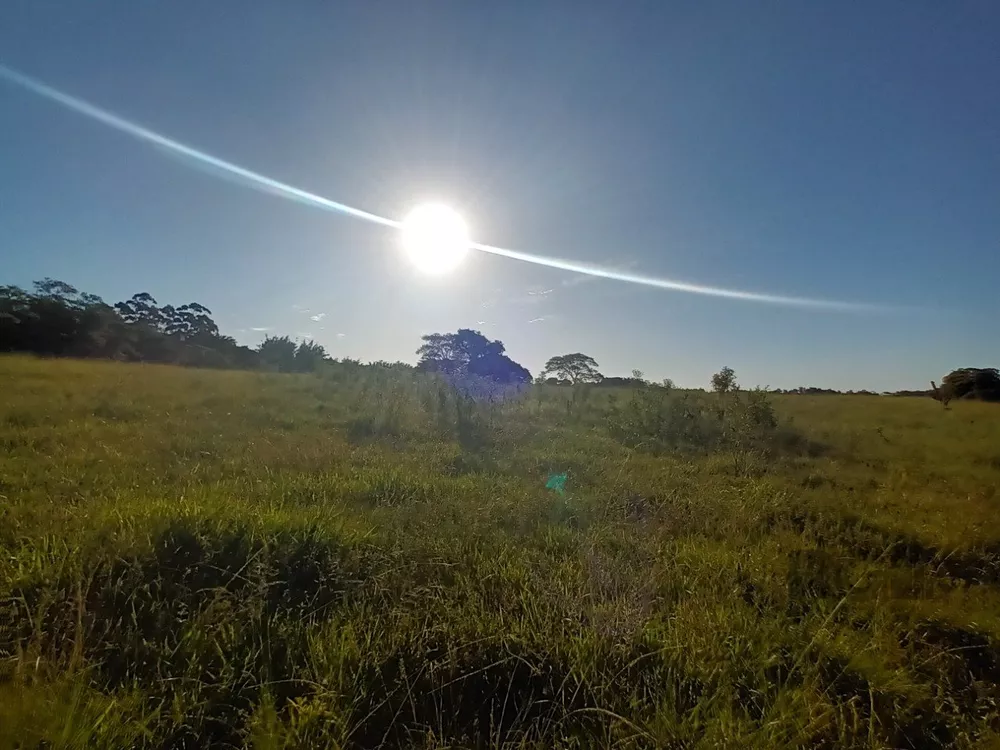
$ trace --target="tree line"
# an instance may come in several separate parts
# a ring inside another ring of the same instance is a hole
[[[64,282],[47,278],[33,283],[31,291],[12,285],[0,286],[0,351],[32,353],[43,356],[61,356],[177,364],[189,366],[249,369],[265,366],[283,371],[307,371],[329,358],[321,345],[308,341],[296,343],[287,337],[268,337],[256,350],[239,344],[234,338],[221,333],[208,307],[196,302],[179,305],[160,305],[152,295],[143,291],[124,301],[109,304],[96,295],[85,293]]]
[[[110,305],[96,295],[85,293],[62,281],[47,278],[33,283],[30,291],[12,285],[0,286],[0,352],[24,352],[47,356],[88,357],[206,367],[247,369],[263,368],[285,372],[309,372],[332,360],[322,345],[312,341],[294,341],[287,336],[268,336],[255,349],[240,344],[232,337],[221,333],[208,307],[196,302],[160,305],[151,294],[144,292]],[[519,385],[534,382],[530,372],[507,355],[503,341],[493,340],[470,328],[451,333],[424,335],[418,351],[418,370],[439,373],[452,379],[466,377],[502,384]],[[643,372],[634,369],[630,377],[604,377],[593,357],[579,352],[550,357],[536,382],[555,385],[649,386]],[[1000,373],[994,368],[960,368],[948,374],[928,391],[900,392],[896,395],[932,396],[946,404],[955,398],[1000,401]],[[733,371],[728,366],[712,377],[711,389],[723,392],[737,388]],[[798,388],[783,393],[816,394],[839,392],[828,389]],[[673,382],[667,378],[659,386],[673,389]]]

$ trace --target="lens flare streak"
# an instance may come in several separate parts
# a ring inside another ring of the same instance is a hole
[[[400,228],[401,222],[341,203],[276,180],[170,138],[61,91],[8,67],[0,65],[0,78],[121,132],[238,179],[242,184],[310,206],[341,213],[386,227]],[[478,243],[470,243],[471,248],[485,253],[574,273],[674,291],[762,303],[843,311],[874,312],[888,309],[879,305],[777,295],[701,285],[670,279],[625,272],[592,264],[540,255]]]

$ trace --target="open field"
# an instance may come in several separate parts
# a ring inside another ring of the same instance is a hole
[[[539,387],[499,405],[461,399],[441,384],[405,370],[333,366],[320,375],[285,375],[3,356],[0,369],[0,747],[757,747],[993,747],[1000,741],[1000,406],[869,396],[772,396],[777,425],[762,397]],[[565,494],[545,488],[548,477],[565,472]]]

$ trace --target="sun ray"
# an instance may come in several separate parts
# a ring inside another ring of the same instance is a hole
[[[401,228],[402,222],[341,203],[276,180],[170,138],[61,91],[4,65],[0,65],[0,78],[117,130],[239,179],[247,185],[284,198],[326,210],[334,211],[387,227]],[[838,311],[865,312],[881,312],[900,309],[882,305],[780,295],[701,285],[673,279],[623,272],[601,266],[493,246],[482,243],[468,243],[469,248],[506,258],[590,276],[675,291],[761,303]]]

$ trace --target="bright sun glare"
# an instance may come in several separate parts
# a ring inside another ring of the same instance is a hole
[[[442,204],[425,204],[416,207],[406,216],[401,225],[402,245],[413,264],[423,273],[436,275],[445,274],[458,267],[468,252],[470,243],[467,225],[460,215],[452,209]]]

